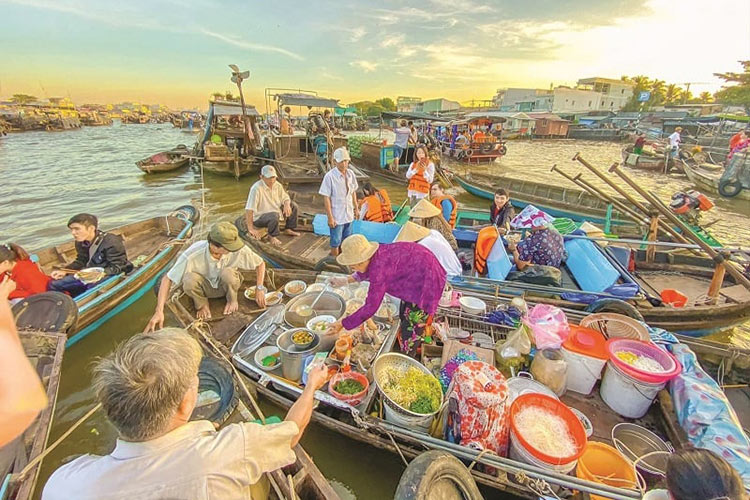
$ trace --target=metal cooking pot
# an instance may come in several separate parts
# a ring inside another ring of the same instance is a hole
[[[305,327],[307,322],[314,317],[320,315],[329,315],[334,316],[336,320],[341,319],[345,313],[346,307],[345,303],[342,297],[335,293],[327,291],[323,292],[309,316],[301,316],[296,312],[300,306],[312,304],[321,292],[316,292],[306,292],[298,296],[291,299],[285,307],[284,316],[284,320],[289,326],[297,328]]]
[[[302,377],[305,357],[313,355],[317,352],[320,343],[320,339],[318,335],[314,335],[314,339],[311,345],[302,351],[292,342],[292,335],[299,330],[308,330],[305,328],[295,328],[282,333],[277,340],[277,347],[279,348],[282,368],[283,377],[293,381],[298,382]]]

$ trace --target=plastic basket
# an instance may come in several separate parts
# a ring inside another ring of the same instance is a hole
[[[366,376],[357,372],[352,371],[348,372],[341,372],[334,375],[329,382],[328,387],[328,392],[337,399],[353,406],[359,405],[367,393],[369,388],[369,382]],[[365,387],[361,392],[354,394],[342,394],[337,392],[334,388],[336,384],[347,379],[353,379],[361,383]]]

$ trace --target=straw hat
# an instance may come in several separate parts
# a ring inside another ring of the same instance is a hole
[[[436,216],[441,215],[441,210],[431,203],[425,198],[422,198],[409,212],[409,216],[417,218],[428,218]]]
[[[341,253],[336,257],[339,264],[347,266],[361,263],[371,258],[378,248],[379,244],[375,242],[369,242],[362,234],[356,234],[348,237],[341,243]]]
[[[408,220],[401,229],[396,237],[395,242],[416,242],[421,240],[430,234],[430,229],[427,228],[414,223]]]

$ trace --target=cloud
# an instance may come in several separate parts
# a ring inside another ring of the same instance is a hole
[[[363,27],[362,26],[348,30],[350,32],[350,36],[349,40],[352,42],[356,42],[363,38],[367,33],[367,30]]]
[[[249,42],[234,36],[229,36],[203,29],[201,29],[201,33],[237,47],[245,49],[266,52],[272,52],[279,53],[298,60],[305,60],[302,56],[288,50],[279,47]]]
[[[374,71],[378,67],[378,63],[370,61],[364,60],[357,60],[349,63],[351,67],[352,66],[360,69],[367,73]]]
[[[380,47],[385,48],[393,47],[401,45],[405,42],[405,35],[401,34],[397,34],[395,35],[391,35],[384,38],[380,43]]]

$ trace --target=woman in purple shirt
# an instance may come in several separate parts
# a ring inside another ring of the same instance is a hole
[[[402,242],[384,245],[370,242],[362,235],[352,235],[344,240],[341,247],[341,253],[337,258],[338,262],[355,270],[354,274],[346,278],[335,278],[332,283],[339,286],[356,281],[369,281],[370,285],[364,305],[352,314],[331,325],[330,333],[338,333],[343,328],[351,331],[373,316],[379,308],[386,293],[400,299],[400,345],[403,352],[415,358],[425,337],[426,329],[431,323],[446,282],[446,272],[432,253],[417,243]]]

